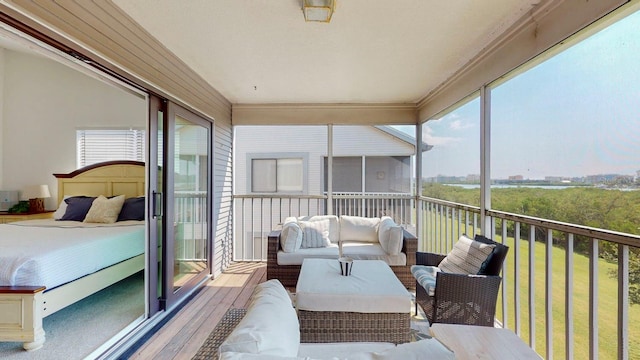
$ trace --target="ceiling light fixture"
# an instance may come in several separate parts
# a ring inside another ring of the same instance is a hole
[[[302,0],[302,8],[306,22],[330,22],[333,13],[335,9],[335,0]]]

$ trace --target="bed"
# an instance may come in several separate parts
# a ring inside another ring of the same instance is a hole
[[[21,341],[25,350],[37,350],[45,343],[45,333],[41,323],[43,318],[145,268],[145,229],[144,220],[123,220],[112,224],[46,219],[39,219],[0,225],[0,303],[0,341]],[[130,200],[140,200],[145,191],[145,163],[130,161],[98,163],[67,174],[54,174],[58,181],[58,204],[64,204],[66,198],[83,196],[94,197],[101,195],[111,199],[119,194]]]

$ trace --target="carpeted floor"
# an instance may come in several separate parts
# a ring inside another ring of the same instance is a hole
[[[0,342],[0,359],[7,360],[38,360],[42,359],[51,360],[62,359],[67,360],[82,359],[123,329],[144,314],[144,275],[141,271],[101,291],[47,317],[43,321],[43,326],[46,333],[46,341],[41,349],[31,352],[23,351],[21,342]]]

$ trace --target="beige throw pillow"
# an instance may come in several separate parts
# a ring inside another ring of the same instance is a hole
[[[88,223],[115,223],[122,208],[125,198],[123,194],[109,199],[101,195],[94,200],[83,222]]]
[[[495,245],[485,244],[481,242],[472,240],[463,234],[455,244],[453,248],[441,262],[438,266],[444,272],[464,274],[477,274],[482,264],[488,257],[494,249]]]

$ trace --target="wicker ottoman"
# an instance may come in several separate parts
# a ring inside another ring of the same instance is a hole
[[[301,342],[312,343],[341,342],[381,342],[404,343],[410,341],[411,295],[384,261],[376,260],[355,260],[351,276],[341,276],[337,259],[304,259],[296,289],[296,306],[300,323]]]

